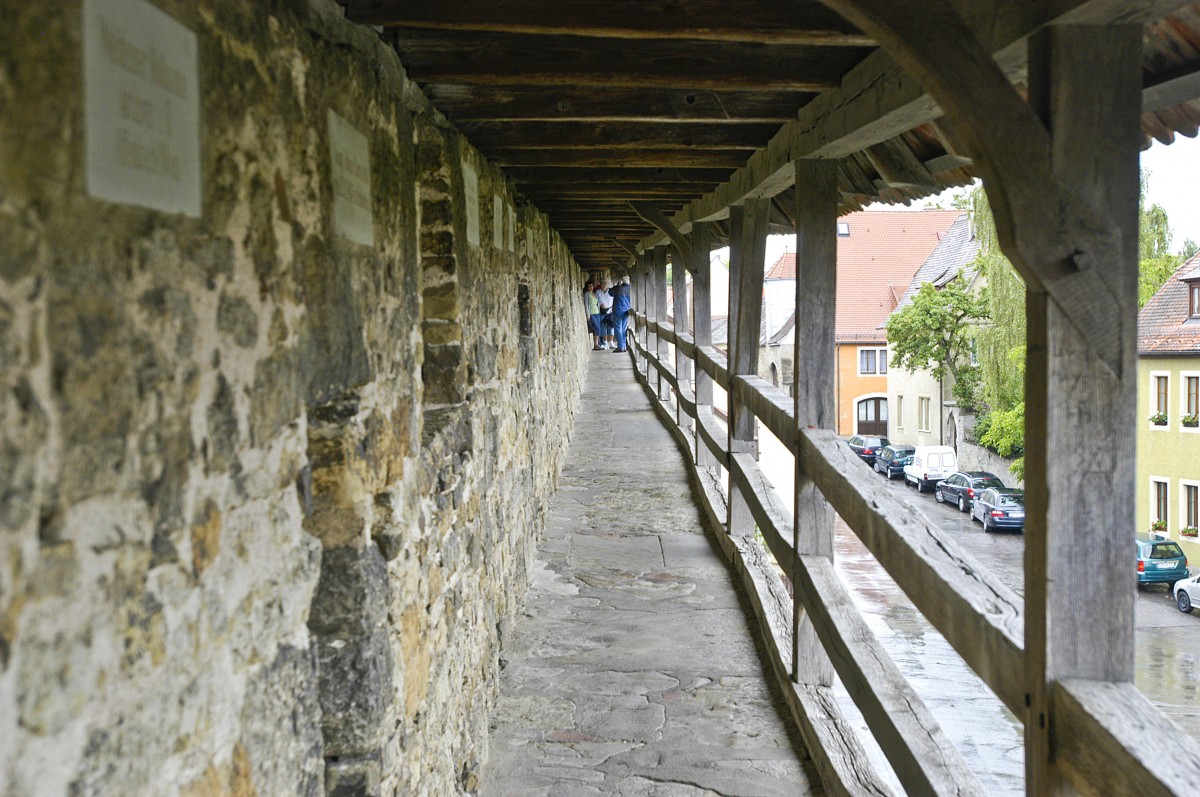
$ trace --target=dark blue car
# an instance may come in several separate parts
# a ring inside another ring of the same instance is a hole
[[[970,512],[972,519],[981,521],[984,531],[989,533],[998,530],[1009,530],[1023,532],[1025,520],[1024,490],[1012,488],[993,488],[986,489],[976,497],[970,506]]]
[[[889,480],[903,475],[904,466],[910,464],[915,450],[913,446],[903,445],[888,445],[878,452],[874,461],[874,471],[886,475]]]

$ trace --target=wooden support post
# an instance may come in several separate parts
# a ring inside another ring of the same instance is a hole
[[[672,298],[674,325],[674,330],[677,335],[690,333],[689,304],[687,298],[687,277],[691,252],[690,247],[686,253],[680,251],[677,247],[673,247],[672,256]],[[680,393],[690,386],[692,379],[691,371],[692,361],[683,354],[677,338],[674,361],[676,378]],[[677,411],[676,418],[680,428],[690,428],[690,417],[684,412],[682,403],[677,400]]]
[[[1029,100],[1050,131],[1053,172],[1060,185],[1119,230],[1120,246],[1097,251],[1087,278],[1116,299],[1117,313],[1102,320],[1119,331],[1119,352],[1097,350],[1048,293],[1031,288],[1027,301],[1028,338],[1026,382],[1026,656],[1029,712],[1025,723],[1027,794],[1044,796],[1071,793],[1071,784],[1089,793],[1107,791],[1103,773],[1074,771],[1070,761],[1056,759],[1056,682],[1070,677],[1127,683],[1134,679],[1134,592],[1131,573],[1135,488],[1137,256],[1142,49],[1140,26],[1051,27],[1030,41]]]
[[[646,320],[637,331],[638,339],[643,350],[649,353],[650,337],[648,323],[654,315],[654,309],[652,305],[653,285],[653,278],[652,257],[651,253],[644,253],[639,256],[638,263],[641,290],[639,306]],[[650,372],[650,365],[644,356],[639,363],[639,367],[644,376],[648,376]]]
[[[835,160],[803,160],[796,162],[796,312],[794,370],[795,418],[800,427],[835,430],[837,413],[834,395],[836,357],[835,318],[837,239],[838,168]],[[833,510],[796,458],[793,539],[796,555],[833,558]],[[793,622],[793,681],[826,687],[833,684],[833,667],[807,616],[803,616],[799,589],[794,587]],[[793,585],[801,583],[798,573],[791,573]]]
[[[695,222],[692,227],[691,236],[693,261],[691,269],[693,284],[693,331],[696,347],[712,346],[711,281],[710,251],[711,239],[711,225],[707,222]],[[700,368],[696,368],[694,386],[695,397],[698,414],[702,408],[711,408],[713,401],[713,379]],[[697,432],[696,439],[696,461],[698,466],[714,469],[719,464]]]
[[[757,375],[759,349],[767,225],[770,211],[770,198],[746,200],[737,224],[731,207],[731,255],[736,255],[736,260],[731,258],[731,316],[729,328],[729,377],[742,374]],[[734,390],[729,392],[729,449],[731,453],[753,451],[756,429],[756,421],[753,413],[736,399]],[[729,534],[737,536],[754,534],[755,524],[747,503],[735,483],[731,479],[729,507]],[[734,282],[736,282],[736,303],[734,303]],[[735,239],[740,239],[736,248],[732,245]]]
[[[658,323],[665,323],[667,319],[667,279],[666,275],[667,255],[667,246],[655,247],[653,255],[654,287],[654,294],[652,298],[652,303],[655,309],[655,318]],[[654,338],[655,342],[655,354],[660,363],[667,364],[669,351],[669,342],[661,335],[656,334]],[[657,393],[660,400],[667,401],[670,396],[670,385],[660,372],[657,379],[658,383],[658,389]]]

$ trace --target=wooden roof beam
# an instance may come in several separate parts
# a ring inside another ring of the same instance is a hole
[[[717,150],[734,149],[753,150],[763,145],[779,127],[774,124],[749,123],[714,125],[706,123],[581,122],[521,122],[481,122],[462,125],[462,132],[478,147],[484,150],[544,149],[639,148],[669,149],[674,148]]]
[[[543,35],[566,35],[623,39],[656,39],[799,44],[814,46],[871,46],[873,41],[818,2],[800,0],[731,12],[728,4],[722,0],[690,0],[685,4],[668,0],[557,0],[552,3],[531,4],[522,0],[490,0],[486,4],[470,0],[343,0],[348,19],[361,24],[389,26],[427,30],[454,30]]]
[[[815,94],[807,92],[750,90],[742,91],[683,89],[636,89],[607,87],[541,86],[480,86],[434,83],[425,86],[425,90],[436,107],[458,124],[479,121],[644,121],[667,122],[705,121],[715,123],[757,122],[781,124],[794,119],[794,111],[781,112],[781,108],[795,109],[810,101]]]
[[[410,76],[419,83],[508,86],[584,86],[728,91],[732,90],[824,92],[837,87],[843,74],[870,52],[864,48],[819,48],[778,45],[769,47],[732,43],[717,47],[704,42],[674,42],[667,46],[662,41],[589,39],[571,36],[523,36],[504,34],[482,37],[470,32],[450,31],[407,33],[399,31],[393,41]]]

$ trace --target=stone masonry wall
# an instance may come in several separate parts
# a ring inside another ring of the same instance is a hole
[[[347,23],[333,0],[154,0],[153,5],[195,33],[198,49],[202,211],[198,218],[96,199],[87,184],[82,1],[35,0],[6,7],[0,31],[0,795],[7,797],[448,794],[472,791],[484,750],[500,635],[522,594],[548,497],[555,487],[586,362],[578,266],[540,215],[431,108],[376,33]],[[333,230],[328,115],[332,109],[368,139],[374,243],[357,244]],[[468,182],[477,184],[478,235],[468,228]]]

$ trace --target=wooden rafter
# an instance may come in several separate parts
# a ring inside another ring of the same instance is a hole
[[[630,40],[653,39],[812,45],[817,46],[872,46],[871,40],[817,2],[805,0],[743,8],[733,15],[725,0],[690,0],[686,4],[667,0],[603,0],[566,0],[533,4],[516,0],[493,0],[484,4],[467,0],[347,0],[347,16],[358,23],[428,30],[466,30],[476,32],[582,36]]]

